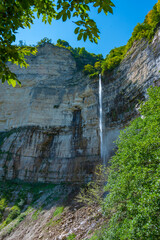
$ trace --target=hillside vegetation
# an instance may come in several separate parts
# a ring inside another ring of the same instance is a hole
[[[102,215],[101,211],[99,211],[99,207],[91,206],[85,206],[77,202],[76,197],[79,190],[79,187],[69,184],[26,183],[18,181],[0,181],[0,239],[7,240],[35,240],[39,239],[44,240],[48,239],[49,240],[57,239],[62,240],[78,240],[90,238],[95,230],[99,228],[104,223],[105,219]]]
[[[112,49],[110,52],[101,63],[101,68],[102,74],[106,74],[104,73],[112,70],[120,64],[120,63],[125,57],[130,48],[132,47],[134,42],[144,39],[148,40],[150,42],[153,38],[155,34],[156,30],[159,25],[160,21],[160,0],[158,0],[157,4],[155,4],[152,10],[147,14],[143,23],[138,23],[134,29],[131,37],[126,45],[124,46]],[[95,63],[94,69],[94,73],[98,73],[97,70],[96,65]],[[91,73],[92,74],[91,77],[93,76],[93,69]]]
[[[105,227],[94,239],[103,240],[126,240],[130,239],[139,240],[157,240],[160,236],[160,214],[159,216],[160,208],[160,88],[158,87],[148,89],[149,98],[146,102],[141,104],[140,109],[141,117],[138,118],[132,121],[129,127],[122,131],[117,142],[118,149],[114,157],[110,161],[110,170],[105,189],[108,193],[103,204],[103,209],[104,213],[109,220],[108,224]]]

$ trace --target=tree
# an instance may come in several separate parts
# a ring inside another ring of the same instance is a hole
[[[57,46],[63,46],[67,48],[70,47],[70,46],[68,42],[64,40],[58,39],[57,42]]]
[[[106,71],[112,70],[119,65],[121,61],[124,57],[124,54],[126,46],[122,46],[117,48],[112,49],[108,55],[106,57],[102,64],[102,73],[104,73]]]
[[[104,208],[106,215],[110,218],[104,239],[111,240],[124,240],[131,239],[140,240],[159,239],[160,233],[160,218],[159,214],[160,210],[160,87],[153,87],[148,90],[149,98],[145,103],[141,104],[140,110],[141,116],[133,121],[128,128],[121,132],[118,142],[118,149],[116,155],[111,160],[111,169],[108,178],[106,189],[109,193],[105,199]]]
[[[19,83],[15,74],[10,71],[6,63],[10,61],[14,64],[18,64],[22,67],[27,67],[25,56],[32,54],[36,54],[36,49],[31,47],[25,47],[21,48],[14,45],[13,44],[16,38],[16,33],[19,28],[31,27],[35,18],[35,12],[38,18],[42,15],[42,21],[51,24],[53,19],[57,20],[62,19],[62,22],[72,18],[77,19],[73,22],[77,25],[74,32],[78,35],[78,40],[82,40],[82,36],[85,42],[88,37],[91,42],[97,43],[97,39],[99,39],[99,30],[94,20],[90,18],[90,6],[93,5],[93,7],[97,8],[99,14],[102,10],[106,15],[108,12],[112,13],[114,5],[111,0],[59,0],[54,2],[54,0],[11,0],[7,1],[5,0],[1,0],[0,7],[0,20],[1,18],[0,27],[0,78],[3,84],[6,80],[15,87],[16,81]]]
[[[45,37],[38,42],[37,43],[38,46],[43,45],[45,43],[52,43],[52,39],[50,39],[46,37]]]
[[[88,64],[84,66],[84,68],[83,72],[86,74],[91,74],[95,72],[94,66],[93,66],[89,64]]]

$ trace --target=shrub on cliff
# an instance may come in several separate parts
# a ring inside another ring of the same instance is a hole
[[[98,165],[95,170],[94,176],[93,180],[88,183],[85,187],[86,188],[81,188],[80,192],[77,197],[77,201],[86,205],[91,206],[100,206],[102,205],[105,192],[104,187],[108,173],[109,169],[105,167],[102,165]]]
[[[97,55],[93,53],[89,53],[84,47],[80,48],[81,47],[75,48],[71,47],[69,43],[67,41],[60,39],[58,39],[56,45],[57,46],[65,48],[69,50],[72,54],[75,59],[78,71],[79,70],[84,70],[85,73],[87,74],[94,73],[95,71],[94,63],[99,63],[97,62],[103,60],[103,58],[102,54],[97,54]],[[94,70],[92,71],[91,72],[91,67]],[[84,68],[85,66],[85,69]]]
[[[37,46],[41,46],[46,43],[52,43],[52,39],[50,39],[46,37],[44,37],[44,38],[37,42]]]
[[[128,42],[126,46],[125,52],[127,52],[132,46],[135,41],[140,40],[144,38],[148,39],[150,41],[153,37],[155,33],[156,28],[160,21],[160,0],[158,0],[157,4],[155,4],[152,10],[147,14],[143,23],[142,24],[138,23],[134,29],[134,30],[131,37]]]
[[[124,57],[124,53],[125,49],[126,46],[122,46],[117,48],[112,49],[108,55],[106,57],[102,64],[102,73],[106,72],[104,71],[112,70],[117,66],[118,66],[121,61]]]
[[[126,55],[127,52],[132,46],[135,41],[138,41],[142,39],[146,39],[149,41],[151,41],[154,36],[155,32],[157,27],[160,22],[160,0],[158,0],[157,4],[155,4],[152,10],[147,14],[143,23],[138,23],[135,27],[132,34],[131,38],[128,41],[127,45],[118,48],[112,49],[108,55],[106,57],[102,64],[102,73],[112,70],[119,65],[122,60]]]
[[[122,240],[133,239],[140,240],[159,239],[160,233],[160,185],[160,88],[156,87],[148,89],[149,98],[145,103],[141,104],[140,111],[142,117],[135,119],[126,130],[121,132],[118,142],[118,149],[115,156],[111,160],[111,170],[109,174],[107,186],[105,190],[110,192],[105,199],[104,208],[105,214],[110,218],[104,239],[111,240]]]

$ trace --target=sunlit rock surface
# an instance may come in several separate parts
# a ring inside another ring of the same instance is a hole
[[[0,176],[8,179],[17,178],[28,181],[73,181],[78,182],[87,181],[91,178],[94,167],[99,158],[98,114],[97,93],[90,85],[90,80],[81,73],[77,73],[76,63],[70,52],[63,48],[55,47],[50,44],[46,44],[39,48],[37,56],[28,57],[29,68],[25,69],[21,69],[15,66],[11,66],[11,70],[15,72],[22,83],[22,87],[13,88],[3,84],[0,90],[0,110],[1,114],[0,121],[0,130],[5,132],[1,134],[1,149]]]
[[[46,44],[39,48],[37,55],[28,57],[28,62],[30,66],[26,69],[20,69],[19,67],[10,65],[11,70],[15,72],[22,83],[22,87],[13,88],[4,84],[0,89],[0,144],[1,148],[0,157],[0,178],[11,179],[21,179],[27,181],[68,182],[82,182],[87,181],[91,178],[95,165],[100,161],[99,126],[98,79],[90,79],[81,72],[77,72],[76,63],[73,57],[69,51],[63,48],[55,47],[50,44]],[[145,40],[135,44],[130,50],[127,56],[123,61],[118,68],[103,77],[103,125],[104,141],[103,154],[107,160],[113,152],[113,142],[117,137],[121,129],[132,119],[137,115],[136,107],[139,100],[143,100],[146,96],[146,90],[151,85],[159,85],[160,75],[160,31],[158,31],[150,45]]]

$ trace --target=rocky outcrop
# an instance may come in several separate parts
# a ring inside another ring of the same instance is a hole
[[[15,72],[22,83],[22,87],[13,88],[6,85],[0,89],[0,105],[1,117],[0,121],[1,139],[1,149],[0,176],[9,179],[17,178],[28,181],[72,181],[76,182],[87,181],[91,178],[95,165],[99,160],[98,114],[97,95],[96,91],[90,86],[90,80],[76,69],[76,63],[70,52],[63,48],[55,47],[50,44],[46,44],[39,48],[37,56],[32,56],[28,58],[29,68],[25,69],[21,69],[12,65],[9,67]]]
[[[103,81],[103,103],[104,135],[104,143],[103,154],[107,159],[113,152],[113,141],[118,137],[119,131],[127,125],[129,121],[136,117],[139,113],[138,112],[139,101],[144,100],[147,96],[147,89],[151,86],[160,86],[160,28],[156,33],[153,40],[150,44],[147,41],[143,40],[139,42],[135,42],[133,46],[128,53],[126,57],[116,69],[104,76]]]
[[[4,84],[0,90],[0,129],[1,133],[0,140],[1,149],[0,156],[0,177],[7,179],[19,178],[26,181],[69,182],[79,182],[88,181],[91,177],[95,166],[100,160],[99,135],[98,84],[97,80],[91,80],[81,72],[77,72],[76,63],[73,57],[69,51],[63,48],[56,47],[50,44],[46,44],[39,48],[37,56],[30,56],[27,60],[30,66],[26,69],[21,69],[15,66],[10,65],[11,70],[15,72],[22,83],[22,87],[13,88]],[[139,100],[144,99],[146,95],[146,91],[149,86],[159,84],[160,74],[160,29],[156,34],[151,44],[143,40],[133,46],[127,56],[117,68],[103,77],[103,87],[104,151],[103,153],[106,159],[111,155],[113,147],[113,141],[117,138],[120,129],[124,127],[137,113],[135,107]]]

